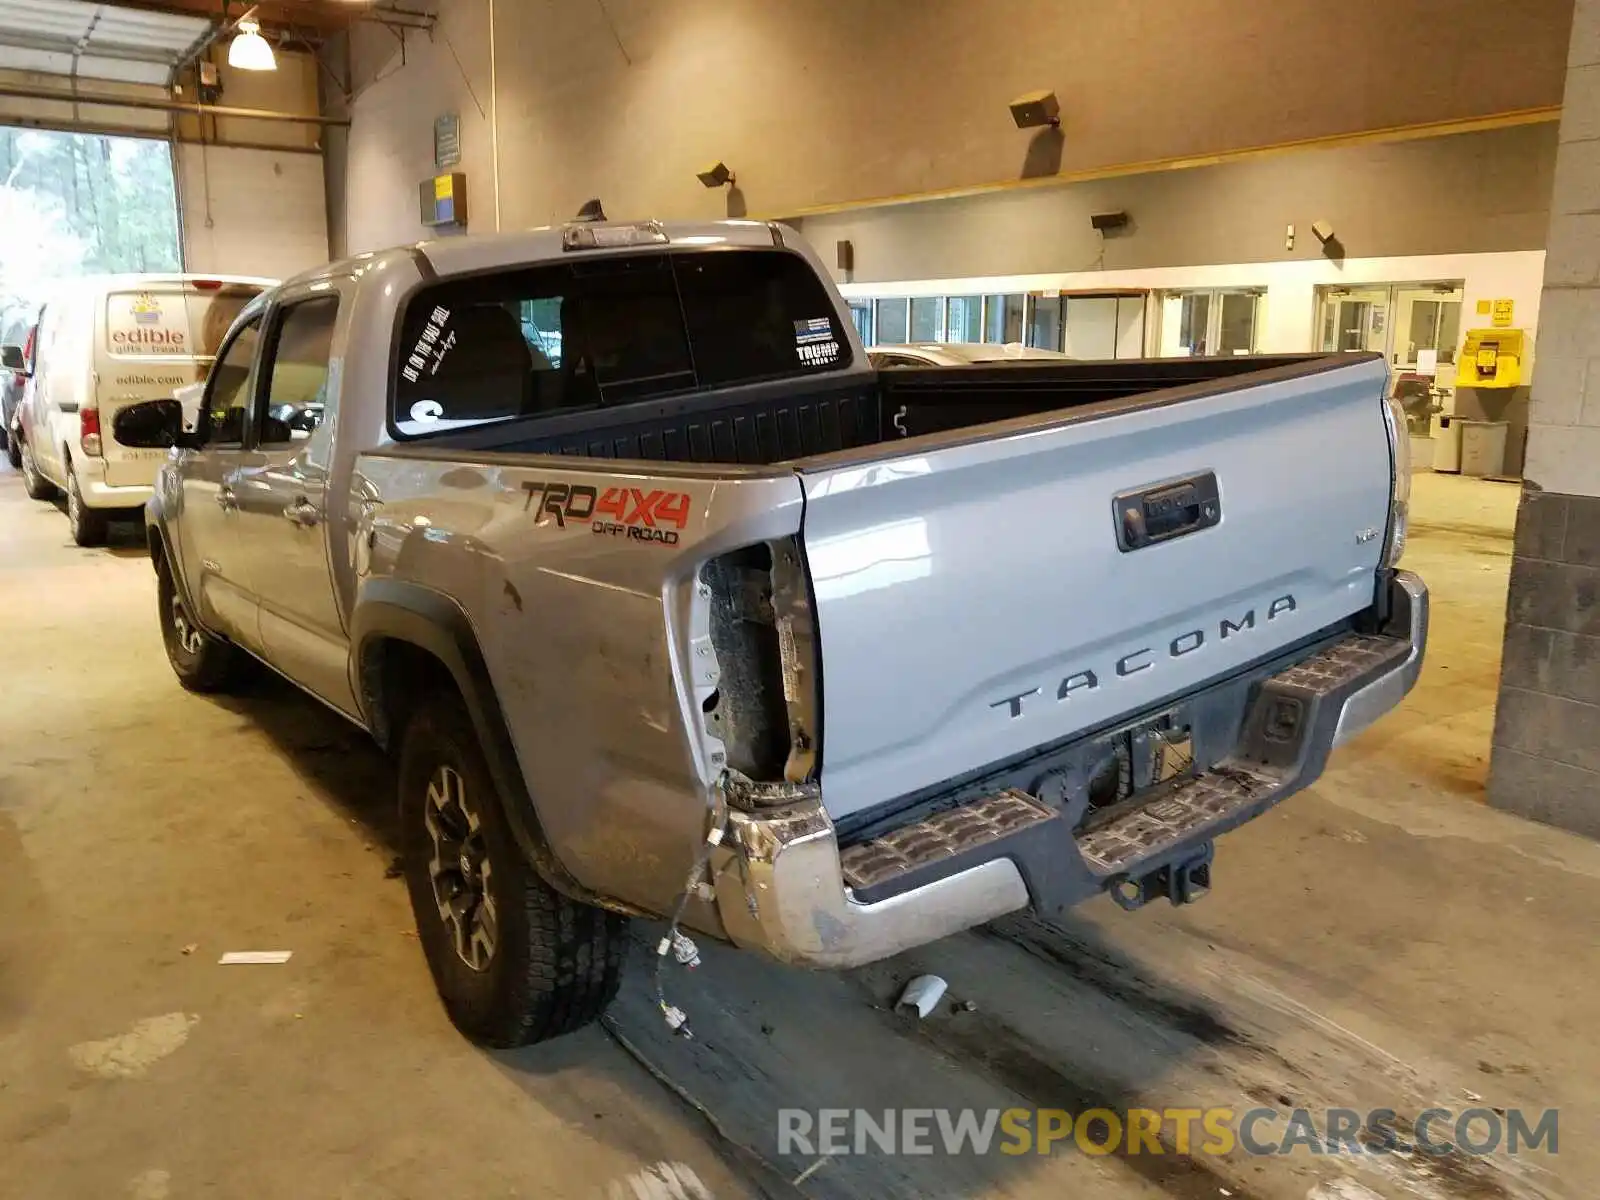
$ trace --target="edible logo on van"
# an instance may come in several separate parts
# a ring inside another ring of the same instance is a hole
[[[592,486],[532,481],[521,484],[527,497],[523,511],[536,511],[536,527],[553,523],[564,530],[569,522],[589,524],[594,534],[671,546],[679,543],[693,504],[688,493],[611,486],[602,491]]]

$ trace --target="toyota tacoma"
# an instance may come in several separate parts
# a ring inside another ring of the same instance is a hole
[[[585,223],[368,253],[284,282],[247,305],[225,339],[192,423],[177,400],[151,400],[116,415],[119,443],[170,451],[146,514],[166,650],[180,682],[197,692],[224,689],[257,659],[360,726],[396,756],[405,874],[427,960],[451,1018],[472,1039],[502,1047],[552,1037],[595,1019],[616,991],[629,917],[652,917],[801,967],[840,968],[870,962],[1025,908],[1047,917],[1103,892],[1125,907],[1197,899],[1211,884],[1214,840],[1317,779],[1333,750],[1400,702],[1420,672],[1429,613],[1426,587],[1397,566],[1407,530],[1408,442],[1380,357],[1360,354],[1100,362],[1050,361],[874,370],[820,261],[790,228],[751,221],[692,225]]]

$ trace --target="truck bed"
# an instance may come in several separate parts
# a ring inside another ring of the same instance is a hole
[[[898,368],[880,373],[874,382],[783,381],[746,388],[733,400],[725,393],[528,418],[431,437],[426,444],[428,457],[457,451],[535,454],[671,462],[769,465],[1050,412],[1094,409],[1082,415],[1102,415],[1156,392],[1173,402],[1226,389],[1241,374],[1263,383],[1348,364],[1357,356],[1286,355],[1061,363],[1025,361],[978,366]]]

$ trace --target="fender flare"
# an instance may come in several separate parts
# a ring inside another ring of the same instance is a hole
[[[147,506],[145,523],[147,547],[150,551],[153,570],[159,570],[159,563],[155,552],[158,544],[160,549],[160,562],[164,562],[188,616],[194,623],[204,629],[199,608],[194,602],[181,561],[175,554],[172,540],[168,532],[164,515],[158,513],[152,514]],[[210,631],[205,631],[213,637],[220,636]]]
[[[389,728],[381,693],[382,681],[373,677],[377,663],[370,652],[377,643],[388,640],[408,644],[432,656],[447,669],[465,703],[510,826],[523,853],[548,885],[575,900],[629,915],[644,915],[642,911],[589,891],[572,876],[549,842],[526,784],[513,741],[471,621],[454,599],[424,586],[397,580],[377,579],[363,582],[350,623],[352,681],[365,724],[382,747],[390,749],[397,732]]]

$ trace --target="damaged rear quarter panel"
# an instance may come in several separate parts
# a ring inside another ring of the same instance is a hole
[[[792,471],[489,454],[469,460],[449,451],[419,452],[406,449],[362,458],[358,491],[369,499],[367,529],[357,540],[358,588],[371,577],[404,580],[450,596],[464,610],[478,639],[545,837],[565,867],[585,888],[648,910],[662,911],[680,891],[702,831],[717,768],[705,760],[692,684],[689,627],[696,572],[705,560],[740,546],[797,533],[802,511],[801,485]]]

